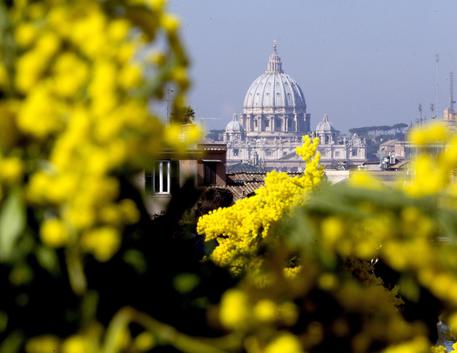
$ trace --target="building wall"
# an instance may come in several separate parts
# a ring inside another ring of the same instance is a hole
[[[237,141],[228,142],[227,153],[227,161],[230,165],[242,162],[246,162],[252,164],[261,164],[264,166],[274,168],[301,168],[303,162],[296,155],[295,151],[296,147],[301,146],[302,143],[298,141],[276,140],[271,139],[259,140],[255,143],[248,141],[235,140]],[[355,165],[360,165],[366,161],[366,148],[364,145],[360,146],[348,143],[346,144],[323,144],[319,145],[318,149],[321,154],[321,160],[322,164],[327,165],[344,162]]]
[[[179,178],[180,186],[182,186],[186,180],[190,177],[194,177],[195,179],[195,183],[196,187],[198,185],[198,181],[196,177],[198,174],[198,164],[197,160],[179,160]]]
[[[171,186],[171,192],[167,194],[162,194],[154,193],[145,189],[146,182],[145,173],[141,173],[136,179],[136,183],[140,189],[145,191],[144,196],[145,204],[149,213],[155,215],[163,213],[166,209],[167,205],[171,198],[177,187],[182,187],[189,177],[194,178],[196,188],[207,186],[204,182],[204,167],[205,163],[214,163],[216,167],[216,180],[215,185],[220,186],[225,186],[226,182],[226,145],[221,143],[217,144],[205,144],[199,145],[197,150],[189,151],[187,157],[179,160],[173,159],[177,162],[178,168],[178,175],[179,185],[175,185],[175,189]],[[172,160],[170,155],[165,154],[157,160]]]

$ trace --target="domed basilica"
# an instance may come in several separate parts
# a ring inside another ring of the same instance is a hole
[[[270,169],[294,171],[303,169],[303,163],[295,153],[295,148],[301,144],[303,134],[308,134],[320,137],[321,162],[329,166],[362,164],[366,159],[366,143],[356,135],[346,138],[341,138],[340,134],[331,125],[326,114],[313,133],[310,129],[310,121],[311,117],[308,113],[305,98],[301,88],[295,80],[283,71],[282,62],[277,51],[277,44],[273,43],[273,52],[269,58],[266,71],[252,82],[245,95],[242,114],[233,116],[233,120],[227,124],[224,135],[224,141],[227,145],[227,164],[246,163],[258,165]]]

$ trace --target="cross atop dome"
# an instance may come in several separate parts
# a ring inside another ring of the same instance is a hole
[[[281,59],[277,53],[278,43],[275,39],[273,42],[273,53],[270,55],[267,67],[267,72],[274,72],[283,73]]]

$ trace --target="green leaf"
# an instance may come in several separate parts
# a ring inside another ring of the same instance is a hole
[[[403,276],[402,276],[399,282],[399,286],[400,294],[404,296],[406,298],[414,302],[416,302],[419,300],[420,290],[416,282],[412,277],[405,275]]]
[[[124,261],[129,265],[134,268],[136,272],[141,274],[145,272],[147,267],[146,261],[143,254],[139,251],[131,249],[126,251],[123,257]]]
[[[60,271],[58,259],[57,255],[55,251],[49,248],[43,246],[39,246],[36,250],[36,256],[39,263],[39,264],[49,272],[55,275],[60,273]]]
[[[176,290],[182,294],[185,294],[191,292],[199,283],[199,279],[197,275],[190,273],[182,273],[175,277],[173,283]]]
[[[11,283],[16,286],[19,286],[27,284],[31,282],[33,278],[33,272],[31,268],[27,265],[25,263],[21,263],[15,265],[9,276],[10,283]]]
[[[7,314],[3,311],[0,311],[0,332],[4,332],[6,330],[8,323],[8,318]]]
[[[0,353],[14,353],[19,352],[21,345],[22,344],[24,339],[23,334],[22,334],[18,331],[14,331],[3,340],[0,344]]]
[[[16,243],[25,226],[25,222],[26,218],[25,213],[25,208],[20,191],[18,190],[13,190],[8,197],[0,212],[0,262],[5,262],[10,260]]]
[[[83,298],[81,307],[82,319],[81,321],[85,324],[89,325],[89,323],[93,322],[96,316],[98,301],[99,300],[98,293],[95,291],[88,291],[84,297]]]

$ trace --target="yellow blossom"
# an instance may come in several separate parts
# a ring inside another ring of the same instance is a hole
[[[64,224],[60,220],[56,219],[46,219],[42,225],[40,234],[42,239],[43,243],[51,247],[59,247],[63,246],[67,244],[69,240],[69,234],[68,230]]]
[[[163,15],[161,19],[161,26],[168,32],[174,33],[175,32],[179,29],[180,25],[180,20],[176,17],[172,15],[166,14],[167,15]]]
[[[128,21],[123,19],[119,19],[111,22],[108,27],[108,36],[115,41],[119,41],[120,42],[124,40],[127,36],[130,30],[130,25]]]
[[[444,143],[448,140],[449,136],[449,129],[444,123],[440,122],[432,122],[422,127],[418,128],[412,130],[409,135],[409,139],[413,144],[421,146],[427,144]]]
[[[290,302],[286,302],[279,305],[278,311],[279,309],[279,314],[281,321],[285,323],[287,325],[294,325],[298,318],[298,313],[296,305]]]
[[[57,352],[60,344],[60,340],[56,336],[48,335],[40,336],[34,337],[26,341],[25,351],[28,353],[42,353]]]
[[[109,227],[105,227],[101,228],[97,228],[93,230],[89,231],[82,236],[81,242],[83,249],[87,251],[92,253],[99,261],[104,262],[108,261],[117,251],[119,249],[121,240],[120,235],[115,228]]]
[[[156,342],[155,337],[149,332],[142,332],[135,338],[134,343],[135,347],[140,351],[148,351],[150,350],[155,346]]]
[[[295,336],[289,333],[283,333],[274,339],[265,349],[265,353],[302,353],[303,351],[299,339]]]
[[[189,79],[188,74],[186,69],[181,67],[178,67],[173,70],[171,74],[173,78],[177,83],[181,85],[186,86],[189,84]]]
[[[35,27],[32,23],[23,23],[16,28],[15,35],[15,40],[20,46],[25,47],[26,47],[32,44],[37,35],[37,31]]]
[[[42,55],[48,57],[54,55],[59,48],[60,44],[60,39],[54,34],[50,32],[49,32],[40,36],[37,43],[37,49],[40,55]]]
[[[132,224],[138,222],[139,218],[140,218],[140,214],[135,204],[132,200],[127,199],[123,199],[125,200],[120,201],[119,205],[120,209],[122,215],[126,221],[128,223]]]
[[[258,301],[254,307],[253,311],[256,318],[258,320],[262,322],[271,322],[278,318],[278,309],[275,303],[270,300],[266,299],[265,299]]]
[[[55,73],[54,82],[55,80],[55,87],[54,91],[64,97],[73,97],[82,87],[85,84],[88,77],[88,69],[85,63],[73,53],[64,53],[58,57],[54,67]]]
[[[157,66],[161,66],[165,64],[166,62],[166,57],[164,53],[163,52],[155,51],[148,56],[148,61]]]
[[[119,76],[119,81],[121,86],[125,89],[130,89],[138,86],[140,83],[142,79],[143,75],[141,67],[138,65],[130,64],[125,67],[121,72]]]
[[[359,170],[361,171],[356,171],[350,174],[349,183],[349,185],[361,188],[373,189],[378,190],[383,188],[382,183],[368,172],[367,171]]]
[[[327,217],[322,221],[321,226],[323,241],[326,246],[333,246],[344,233],[344,224],[342,220],[338,217]]]
[[[323,273],[319,278],[319,285],[322,289],[326,290],[330,290],[334,289],[337,284],[337,279],[335,275],[328,273]]]
[[[243,327],[247,324],[250,317],[250,313],[248,299],[246,295],[240,290],[235,289],[231,289],[224,293],[221,303],[219,316],[221,322],[225,327],[233,329],[239,327]]]
[[[82,336],[78,335],[74,336],[72,336],[68,338],[63,342],[62,347],[62,353],[86,353],[90,351],[89,349],[89,345],[86,338]]]
[[[442,346],[432,346],[431,351],[431,353],[445,353],[447,352],[446,347]]]
[[[310,136],[305,136],[303,146],[297,149],[297,153],[306,160],[305,172],[301,176],[291,177],[286,174],[274,171],[267,174],[265,178],[265,185],[257,190],[254,196],[239,200],[231,207],[219,209],[201,217],[197,225],[197,232],[205,235],[206,240],[217,239],[218,245],[211,255],[212,259],[222,265],[232,267],[233,271],[237,272],[249,266],[250,260],[258,247],[258,243],[251,239],[268,238],[271,226],[295,207],[304,203],[308,194],[319,184],[323,177],[323,170],[319,163],[320,156],[317,152],[318,139],[311,140]],[[242,254],[244,260],[238,261],[236,266],[231,262]]]
[[[0,87],[6,87],[9,82],[7,81],[9,80],[8,73],[4,65],[0,64]]]
[[[24,172],[24,168],[22,160],[16,157],[10,157],[8,158],[0,159],[0,179],[7,183],[16,183],[21,179]]]

